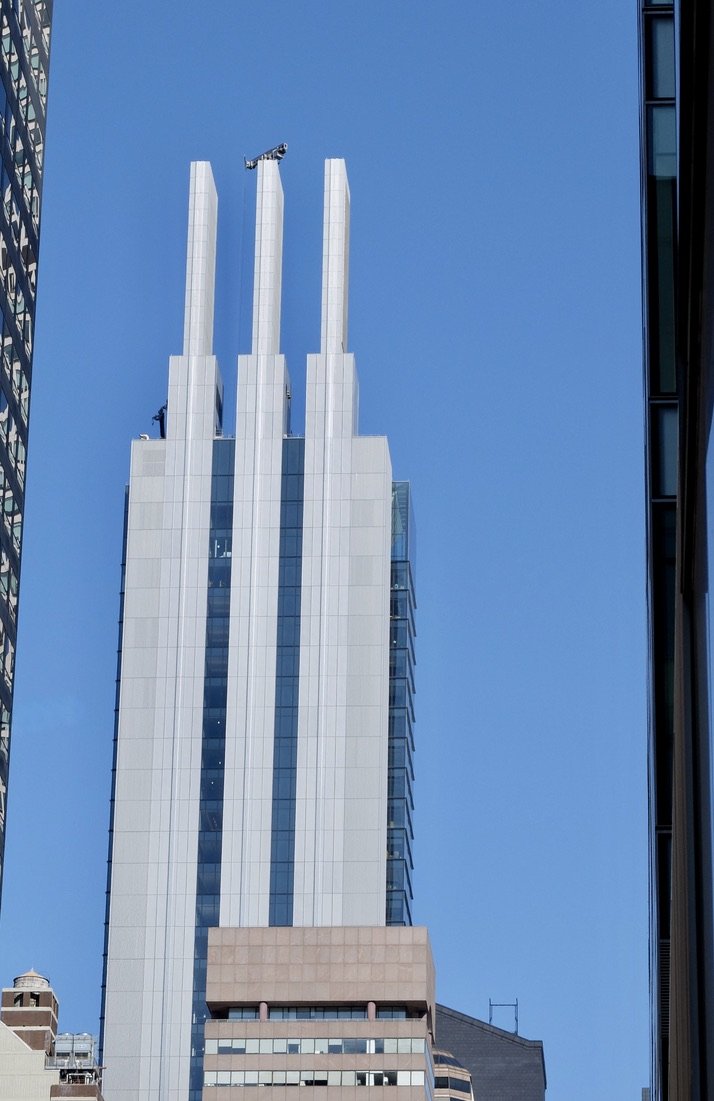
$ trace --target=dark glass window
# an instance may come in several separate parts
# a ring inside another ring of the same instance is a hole
[[[326,1006],[269,1006],[269,1019],[304,1020],[366,1019],[367,1014],[366,1007],[361,1005],[351,1005],[345,1006],[330,1005]]]
[[[300,634],[303,501],[304,439],[295,437],[283,440],[281,487],[280,542],[275,698],[276,704],[274,731],[269,925],[291,925],[293,910],[295,805],[296,783]]]
[[[675,60],[674,37],[674,22],[672,18],[659,17],[647,19],[646,24],[647,46],[647,98],[667,99],[675,97]]]
[[[677,406],[673,404],[653,405],[652,412],[653,426],[652,457],[652,489],[654,497],[675,497],[677,492],[678,446],[678,415]]]
[[[652,394],[673,394],[676,390],[674,262],[676,215],[676,181],[671,178],[649,178],[647,192],[647,304],[649,316],[648,330],[650,385]]]
[[[674,106],[653,106],[648,109],[648,170],[650,175],[659,179],[676,179],[677,164],[676,119]]]
[[[653,721],[656,776],[655,801],[657,827],[672,826],[672,751],[674,720],[674,654],[676,575],[676,504],[672,503],[655,503],[652,510],[651,533],[652,561],[653,565],[651,583],[652,617],[654,710]]]
[[[208,550],[209,559],[204,677],[204,693],[194,947],[192,1052],[189,1077],[189,1098],[201,1097],[204,1024],[208,1014],[205,998],[208,929],[219,922],[226,710],[230,589],[234,446],[233,440],[215,440],[213,448],[211,487],[211,521]]]

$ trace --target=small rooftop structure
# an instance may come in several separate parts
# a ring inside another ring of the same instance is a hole
[[[13,979],[13,987],[16,989],[28,989],[32,990],[41,989],[49,989],[51,985],[49,979],[37,973],[33,968]]]

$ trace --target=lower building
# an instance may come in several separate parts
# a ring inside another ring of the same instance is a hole
[[[450,1052],[461,1065],[471,1073],[474,1101],[544,1101],[547,1082],[542,1042],[527,1039],[437,1003],[435,1022],[437,1048]],[[460,1094],[449,1091],[452,1101],[460,1101]]]
[[[360,1087],[398,1088],[400,1101],[422,1101],[433,1096],[432,1046],[434,1013],[434,970],[428,936],[425,927],[292,927],[211,929],[208,942],[207,1001],[210,1016],[205,1029],[203,1101],[246,1101],[246,1090],[272,1086],[271,1101],[281,1101],[282,1091],[294,1086],[323,1087],[323,1101],[362,1097]]]
[[[46,1068],[46,1059],[43,1052],[31,1049],[11,1028],[0,1022],[0,1101],[17,1101],[21,1098],[25,1101],[46,1101],[51,1095],[51,1089],[59,1084],[59,1071]]]
[[[101,1084],[101,1068],[95,1059],[96,1039],[88,1034],[57,1034],[58,1001],[48,979],[31,970],[15,978],[13,987],[2,989],[0,1016],[0,1101],[47,1101],[54,1098],[71,1098],[77,1101],[102,1101]]]
[[[435,1048],[433,1052],[434,1078],[434,1093],[435,1101],[442,1099],[446,1101],[477,1101],[474,1096],[471,1074],[451,1052]]]

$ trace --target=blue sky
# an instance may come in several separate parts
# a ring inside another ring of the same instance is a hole
[[[58,1],[55,13],[5,886],[0,933],[1,983],[30,966],[49,974],[60,998],[62,1029],[95,1030],[99,1008],[123,494],[131,438],[147,430],[166,396],[167,356],[180,350],[189,161],[211,159],[220,195],[216,342],[233,420],[236,356],[249,342],[251,216],[255,179],[241,161],[282,140],[290,145],[281,170],[286,197],[283,333],[300,423],[305,355],[318,349],[322,160],[345,156],[352,190],[351,343],[361,379],[361,431],[389,435],[395,476],[412,481],[418,528],[416,918],[432,929],[440,1001],[487,1019],[489,1002],[519,999],[521,1034],[544,1040],[551,1101],[626,1101],[647,1082],[646,665],[639,250],[636,5],[604,0],[595,5],[402,0],[216,0],[211,3]]]

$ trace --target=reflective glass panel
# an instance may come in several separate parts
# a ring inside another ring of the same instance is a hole
[[[660,179],[675,179],[677,168],[676,118],[674,106],[655,106],[648,109],[648,126],[649,130],[648,139],[648,170],[651,176]]]
[[[646,31],[648,38],[648,98],[675,98],[675,62],[674,39],[674,22],[672,18],[657,17],[647,20]]]

